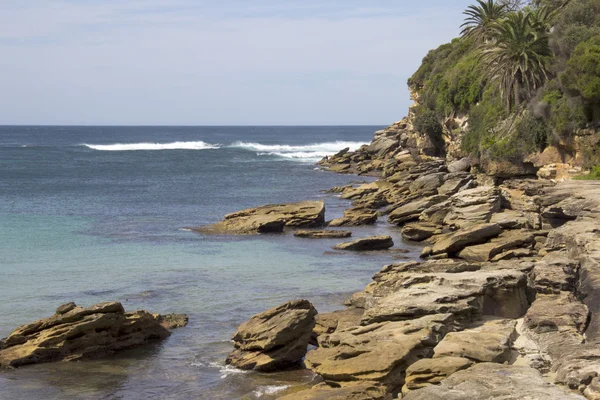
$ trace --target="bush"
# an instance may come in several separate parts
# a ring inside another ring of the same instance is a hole
[[[462,141],[462,150],[469,154],[478,154],[482,143],[487,140],[491,136],[496,136],[494,130],[500,121],[504,120],[505,114],[505,108],[500,99],[495,93],[494,89],[489,89],[484,95],[484,99],[478,104],[471,109],[468,130],[465,134]]]
[[[432,143],[436,145],[443,142],[442,134],[443,136],[443,128],[441,124],[438,120],[435,111],[422,106],[415,110],[416,114],[414,124],[415,129],[419,132],[424,133],[428,136]]]
[[[547,145],[549,133],[549,128],[547,124],[543,119],[539,119],[529,112],[526,112],[517,124],[516,129],[517,142],[522,145],[524,151],[528,153],[530,152],[543,151]]]
[[[573,179],[580,180],[600,180],[600,165],[595,165],[597,166],[593,167],[589,174],[585,175],[580,175],[573,178]]]

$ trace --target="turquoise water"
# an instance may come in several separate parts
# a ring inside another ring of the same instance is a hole
[[[315,241],[295,238],[289,234],[253,237],[203,236],[183,229],[219,221],[226,212],[267,203],[316,199],[326,200],[328,220],[341,215],[348,202],[320,191],[364,178],[332,174],[315,169],[314,160],[348,145],[356,146],[368,141],[377,127],[247,128],[114,128],[0,127],[0,334],[4,337],[19,325],[51,315],[57,306],[71,300],[86,306],[102,301],[121,300],[128,311],[142,308],[159,313],[173,312],[190,314],[190,324],[161,343],[105,359],[85,362],[46,364],[0,372],[0,398],[55,399],[136,399],[141,398],[272,399],[280,388],[308,383],[315,377],[303,370],[270,375],[242,372],[224,366],[223,360],[232,347],[229,338],[238,325],[255,313],[300,296],[311,300],[321,312],[339,308],[349,293],[362,289],[381,266],[403,256],[398,253],[346,254],[330,251],[336,240]],[[382,224],[353,230],[356,237],[389,232],[403,248],[397,230]],[[411,258],[419,249],[409,247]]]

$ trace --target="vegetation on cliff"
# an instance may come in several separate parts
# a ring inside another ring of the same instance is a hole
[[[477,4],[470,6],[465,12],[466,19],[460,37],[429,52],[418,70],[408,81],[410,88],[417,94],[419,106],[414,109],[416,129],[441,142],[442,133],[460,133],[462,153],[491,159],[508,160],[522,160],[526,155],[544,150],[548,146],[568,146],[580,132],[596,132],[600,121],[600,0],[537,0],[525,5],[518,1],[477,0]],[[588,142],[577,144],[587,166],[598,164],[600,157],[596,134],[588,135]],[[457,117],[468,116],[468,125],[456,126]]]

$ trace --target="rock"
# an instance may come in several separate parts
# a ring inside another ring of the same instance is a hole
[[[447,196],[435,195],[433,196],[410,202],[394,210],[389,214],[388,221],[392,224],[398,225],[419,219],[420,214],[425,210],[448,199]]]
[[[394,243],[390,236],[375,236],[371,237],[358,239],[350,242],[341,243],[333,247],[337,250],[359,251],[363,251],[384,250],[393,247]]]
[[[444,219],[444,224],[461,228],[471,225],[489,222],[492,215],[500,210],[501,206],[501,199],[500,192],[497,187],[483,186],[461,191],[451,197],[451,205],[448,213]]]
[[[330,238],[346,238],[351,237],[352,233],[351,231],[337,230],[299,230],[294,233],[294,236],[304,238],[313,238],[317,239]]]
[[[544,293],[548,294],[552,293],[557,294],[563,291],[574,292],[576,287],[579,270],[579,263],[571,258],[566,252],[562,251],[548,253],[540,261],[535,263],[534,269],[532,274],[533,280],[533,288],[539,293]]]
[[[318,345],[319,339],[320,336],[333,333],[339,329],[345,329],[359,325],[363,314],[365,310],[357,308],[350,307],[345,309],[328,313],[321,313],[316,316],[316,324],[313,330],[313,338],[314,336],[313,344]]]
[[[362,197],[367,194],[379,191],[379,187],[377,183],[373,182],[374,183],[364,184],[356,188],[352,187],[344,190],[340,198],[347,199],[358,199]]]
[[[342,387],[332,387],[323,383],[319,384],[308,390],[305,390],[284,396],[279,398],[279,400],[368,400],[392,400],[391,394],[388,394],[386,388],[375,382],[354,382],[347,383]]]
[[[516,334],[515,330],[516,320],[492,320],[487,322],[479,323],[476,327],[462,331],[448,333],[444,339],[434,348],[434,358],[453,357],[460,357],[479,362],[490,362],[503,363],[509,361],[511,357],[511,346]]]
[[[535,252],[529,249],[514,249],[512,250],[505,251],[493,257],[491,261],[498,262],[498,261],[509,260],[516,258],[520,258],[531,257],[535,255]]]
[[[407,393],[403,400],[462,400],[466,399],[473,400],[508,399],[549,400],[585,400],[583,396],[573,393],[566,389],[546,382],[537,370],[524,366],[504,365],[493,363],[479,363],[469,368],[455,373],[437,385],[431,385],[419,390]]]
[[[523,212],[511,210],[505,210],[499,213],[493,214],[490,220],[491,223],[496,223],[505,229],[516,229],[531,228],[529,221],[529,218],[526,217]]]
[[[479,262],[483,262],[491,260],[496,256],[507,250],[521,247],[527,245],[531,245],[535,239],[531,232],[523,231],[508,231],[503,233],[497,238],[491,240],[490,242],[473,246],[468,246],[458,253],[458,257],[470,261]]]
[[[408,367],[406,373],[405,384],[401,391],[405,396],[408,392],[422,388],[431,384],[438,384],[444,379],[458,371],[466,369],[475,363],[469,359],[458,357],[441,357],[443,358],[425,359],[420,360]]]
[[[355,226],[368,225],[375,224],[377,220],[378,216],[376,211],[372,209],[359,207],[354,207],[344,211],[344,218],[335,219],[329,222],[328,226],[332,227],[349,226]]]
[[[442,195],[446,195],[450,196],[458,192],[462,188],[470,182],[473,178],[470,174],[466,173],[457,173],[453,174],[449,174],[445,176],[445,180],[443,184],[438,189],[438,194]]]
[[[502,228],[498,224],[487,223],[470,226],[469,227],[455,232],[448,237],[435,243],[432,248],[432,253],[433,255],[445,253],[450,254],[456,254],[467,246],[481,243],[493,237],[497,236],[502,232]]]
[[[227,358],[226,363],[245,370],[272,371],[300,362],[306,353],[308,344],[315,324],[315,317],[318,313],[308,300],[294,300],[256,315],[239,327],[233,338],[235,349]]]
[[[409,185],[409,189],[411,193],[415,194],[428,195],[433,195],[437,194],[437,190],[444,182],[444,178],[446,174],[444,172],[425,175],[418,178]]]
[[[406,368],[421,358],[432,356],[432,349],[444,336],[452,319],[449,314],[438,314],[408,321],[396,322],[385,322],[362,327],[355,327],[337,331],[322,340],[322,347],[309,352],[306,357],[306,365],[329,382],[373,381],[383,383],[392,391],[401,387],[404,382],[404,376]]]
[[[170,330],[187,326],[189,319],[188,315],[184,314],[177,314],[171,313],[173,314],[167,314],[163,315],[157,314],[153,314],[158,323],[165,328]]]
[[[420,242],[427,239],[436,234],[442,234],[441,227],[436,225],[423,223],[412,223],[404,225],[401,232],[403,238],[406,240]]]
[[[305,202],[275,205],[268,205],[244,210],[226,215],[224,220],[218,223],[207,227],[195,228],[194,230],[201,233],[222,234],[254,234],[261,233],[282,232],[285,226],[292,227],[315,227],[322,226],[325,221],[325,206],[323,201],[303,201]]]
[[[471,162],[469,158],[466,157],[459,160],[452,162],[447,165],[448,171],[451,173],[460,172],[464,172],[468,171],[471,167]]]
[[[362,292],[353,296],[351,300],[353,305],[365,307],[365,312],[362,321],[365,325],[378,322],[404,320],[437,313],[451,313],[464,320],[469,320],[482,315],[490,315],[508,318],[518,318],[526,312],[528,306],[527,293],[527,280],[524,273],[516,270],[481,271],[454,273],[423,273],[397,272],[393,270],[374,277],[375,281]]]
[[[58,361],[72,361],[103,356],[141,345],[153,340],[164,339],[171,334],[164,328],[156,317],[145,311],[125,312],[120,302],[109,302],[97,304],[87,308],[79,307],[72,303],[59,307],[55,315],[18,328],[0,343],[0,368],[20,367],[27,364]]]
[[[374,139],[372,143],[370,144],[366,150],[367,152],[375,154],[379,158],[383,157],[399,147],[399,141],[383,136],[381,136]]]

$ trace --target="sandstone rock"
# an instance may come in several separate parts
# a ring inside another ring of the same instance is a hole
[[[352,305],[365,307],[362,323],[367,324],[383,321],[403,320],[436,313],[451,313],[462,319],[467,320],[483,315],[492,315],[501,317],[516,318],[521,316],[527,311],[526,276],[522,272],[513,270],[501,270],[499,271],[480,271],[456,273],[412,273],[391,271],[375,277],[376,281],[371,284],[362,292],[352,297]]]
[[[505,229],[518,229],[527,228],[531,227],[529,223],[529,218],[526,217],[523,212],[512,210],[505,210],[502,212],[491,215],[490,223],[495,223],[499,225]]]
[[[468,246],[458,253],[458,257],[469,261],[480,262],[484,262],[492,259],[496,256],[507,250],[521,247],[527,245],[531,245],[535,238],[531,232],[523,231],[508,231],[503,233],[497,238],[491,240],[490,242],[473,246]]]
[[[431,224],[421,223],[412,223],[404,225],[401,232],[403,238],[407,240],[413,241],[420,242],[427,239],[436,234],[442,233],[440,226]]]
[[[396,322],[385,322],[362,327],[355,327],[337,331],[328,337],[322,340],[322,347],[308,353],[306,357],[306,363],[308,367],[321,376],[328,382],[371,381],[377,381],[387,386],[392,391],[401,387],[403,383],[406,368],[420,358],[429,357],[432,353],[432,349],[443,337],[447,331],[447,326],[451,321],[451,316],[447,314],[438,314],[408,321]]]
[[[189,320],[188,315],[184,314],[177,314],[171,313],[173,314],[167,314],[163,315],[157,314],[153,314],[154,317],[160,325],[167,329],[171,330],[174,329],[184,327],[188,324]]]
[[[285,226],[292,227],[315,227],[322,226],[325,221],[325,206],[323,201],[303,201],[305,202],[275,205],[268,205],[244,210],[226,215],[225,220],[213,225],[194,229],[195,231],[203,233],[224,234],[251,234],[277,232],[282,232]]]
[[[471,167],[471,162],[469,158],[466,157],[459,160],[449,163],[447,167],[449,172],[453,173],[458,172],[464,172],[468,171]]]
[[[469,227],[455,232],[448,237],[435,243],[432,249],[432,253],[433,255],[442,253],[453,254],[457,253],[466,247],[484,242],[490,238],[498,236],[502,232],[502,228],[498,225],[489,223],[474,225]]]
[[[410,192],[414,194],[418,193],[424,195],[433,195],[437,194],[437,190],[444,182],[444,178],[446,174],[444,172],[425,175],[418,178],[409,185]]]
[[[354,382],[347,383],[342,387],[332,387],[323,383],[317,385],[310,389],[287,395],[279,398],[279,400],[391,400],[392,396],[387,391],[385,387],[375,382]]]
[[[256,315],[239,327],[233,338],[236,349],[228,356],[226,363],[241,369],[251,369],[259,371],[271,371],[297,363],[304,357],[315,323],[315,316],[317,312],[308,300],[294,300]]]
[[[97,304],[88,308],[79,307],[72,303],[59,307],[55,315],[18,328],[5,339],[0,342],[0,368],[20,367],[27,364],[56,361],[71,361],[102,356],[141,345],[153,340],[163,339],[169,336],[169,331],[161,325],[160,319],[145,311],[125,312],[120,302],[109,302]]]
[[[394,243],[390,236],[375,236],[371,237],[358,239],[350,242],[341,243],[333,247],[338,250],[363,251],[384,250],[393,247]]]
[[[467,173],[455,173],[453,174],[449,174],[444,177],[445,181],[438,189],[438,194],[442,195],[446,195],[450,196],[456,193],[473,179],[471,175]]]
[[[444,220],[445,224],[458,227],[464,227],[475,224],[489,222],[492,215],[500,210],[501,206],[501,200],[500,191],[495,187],[485,186],[481,186],[475,188],[461,191],[451,197],[451,204],[450,209]]]
[[[352,235],[352,231],[336,230],[299,230],[294,233],[294,236],[304,238],[313,238],[317,239],[328,238],[347,238]]]
[[[536,262],[533,272],[533,288],[539,293],[553,293],[557,294],[563,291],[575,291],[576,282],[579,269],[579,263],[571,258],[567,253],[563,251],[547,253],[539,262]]]
[[[347,199],[357,199],[362,197],[367,194],[379,191],[379,187],[377,183],[373,182],[374,183],[364,184],[356,188],[352,187],[344,190],[340,198]]]
[[[316,324],[313,330],[314,344],[319,344],[319,337],[324,335],[333,333],[339,329],[346,329],[355,326],[359,326],[364,310],[359,308],[350,307],[345,309],[328,313],[321,313],[316,316]]]
[[[466,399],[475,400],[506,399],[551,400],[584,400],[585,398],[566,389],[546,382],[537,370],[529,367],[521,366],[504,365],[493,363],[479,363],[467,369],[457,372],[437,385],[431,385],[419,390],[409,392],[402,400],[462,400]]]
[[[453,357],[460,357],[479,362],[490,362],[503,363],[509,361],[511,357],[511,346],[516,334],[515,330],[516,320],[491,320],[479,324],[473,328],[458,332],[454,332],[448,333],[444,339],[434,348],[434,358]]]
[[[374,224],[377,220],[378,216],[376,211],[371,209],[359,207],[355,207],[344,211],[344,218],[335,219],[329,222],[328,226],[332,227],[349,226],[354,226],[369,225]]]
[[[449,197],[438,195],[433,196],[414,201],[397,208],[390,213],[388,219],[391,224],[395,224],[397,225],[412,221],[417,220],[422,212],[436,204],[440,203],[446,200]]]
[[[432,384],[438,384],[444,379],[458,371],[466,369],[475,363],[469,359],[458,357],[441,357],[443,358],[424,359],[420,360],[408,367],[406,372],[405,385],[402,389],[402,392],[405,396],[408,392],[422,388]]]
[[[511,249],[513,250],[508,250],[501,253],[493,257],[491,261],[498,262],[496,261],[510,260],[516,258],[520,258],[531,257],[535,255],[535,252],[529,249]]]

